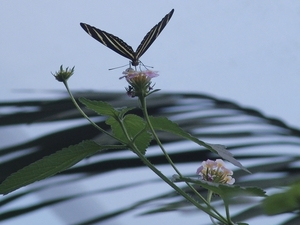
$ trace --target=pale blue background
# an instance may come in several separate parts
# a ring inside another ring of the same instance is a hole
[[[190,92],[205,93],[236,102],[242,105],[259,109],[267,115],[281,119],[293,126],[300,128],[299,86],[300,56],[300,1],[293,0],[279,1],[270,0],[260,1],[247,0],[243,1],[161,1],[157,0],[141,1],[128,0],[124,1],[63,1],[0,1],[0,85],[0,100],[12,100],[38,98],[53,96],[52,91],[65,92],[63,85],[55,81],[50,72],[56,72],[61,64],[71,67],[76,65],[76,74],[68,81],[72,90],[123,91],[126,84],[124,80],[119,81],[123,69],[108,71],[109,68],[127,64],[128,60],[105,47],[86,34],[79,25],[80,22],[85,22],[116,35],[124,40],[135,49],[148,31],[166,14],[173,8],[175,9],[173,17],[165,29],[141,59],[144,64],[154,66],[160,73],[160,77],[155,78],[156,87],[168,92]],[[55,212],[43,209],[39,214],[20,218],[18,222],[5,223],[10,225],[21,224],[63,224]],[[164,214],[158,217],[157,223],[164,221],[175,225],[184,223],[195,224],[203,224],[199,219],[204,215],[183,214]],[[120,219],[119,224],[146,224],[143,217],[133,219],[129,215],[125,221]],[[99,204],[107,208],[110,201],[105,200]],[[155,224],[155,220],[148,218],[149,224]],[[27,136],[35,135],[25,129]],[[267,220],[266,225],[275,223]],[[141,192],[149,188],[145,185]],[[26,199],[25,203],[34,199]]]

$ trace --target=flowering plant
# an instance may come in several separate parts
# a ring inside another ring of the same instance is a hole
[[[207,161],[203,161],[201,166],[197,169],[197,174],[201,176],[202,179],[208,181],[216,183],[222,183],[233,184],[235,181],[236,180],[230,176],[233,175],[233,172],[225,167],[225,165],[222,159],[218,159],[215,161],[210,160],[208,159]]]
[[[91,140],[83,141],[79,144],[67,147],[33,163],[8,177],[0,186],[0,193],[7,194],[17,189],[39,180],[44,179],[67,169],[83,159],[100,151],[126,148],[131,150],[147,166],[159,177],[179,194],[194,206],[208,214],[214,224],[246,224],[244,223],[237,223],[232,221],[229,209],[229,205],[232,199],[241,196],[256,196],[265,197],[265,191],[255,187],[242,187],[234,185],[235,181],[232,171],[226,168],[223,159],[228,161],[246,172],[250,172],[244,167],[226,150],[225,146],[217,144],[212,144],[202,141],[181,129],[177,124],[166,118],[160,117],[155,117],[148,115],[146,97],[158,91],[152,84],[152,79],[158,76],[157,72],[149,70],[141,71],[134,70],[130,68],[125,71],[120,79],[125,78],[129,85],[126,89],[127,94],[131,97],[137,97],[143,113],[143,117],[130,113],[133,108],[114,108],[106,102],[89,100],[84,98],[78,100],[89,109],[94,111],[100,115],[107,117],[106,124],[110,126],[112,132],[108,132],[99,126],[89,118],[77,103],[70,90],[67,82],[74,72],[74,67],[65,69],[61,66],[59,71],[54,74],[55,78],[64,84],[74,104],[81,114],[99,131],[118,141],[119,145],[105,145]],[[212,151],[220,159],[203,161],[197,171],[198,178],[192,178],[184,176],[178,169],[165,149],[158,136],[157,131],[162,131],[169,132],[191,141]],[[171,180],[146,158],[146,151],[149,145],[152,140],[156,141],[170,165],[176,171]],[[226,216],[222,215],[214,206],[211,201],[213,195],[223,199]],[[186,190],[177,185],[178,182],[184,182],[187,186],[193,195],[189,194]],[[203,197],[199,192],[199,188],[203,188],[207,190],[207,198]]]

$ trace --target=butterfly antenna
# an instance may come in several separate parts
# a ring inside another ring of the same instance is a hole
[[[122,66],[121,66],[108,69],[108,70],[112,70],[122,68],[126,66],[127,66],[127,64]]]

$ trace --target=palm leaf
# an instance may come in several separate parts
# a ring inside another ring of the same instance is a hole
[[[225,144],[234,156],[251,171],[251,176],[235,167],[234,176],[240,186],[257,186],[270,191],[276,187],[285,186],[300,178],[299,168],[296,164],[299,157],[300,133],[298,129],[290,127],[280,120],[267,117],[255,109],[244,108],[232,102],[218,99],[210,96],[197,94],[170,94],[166,93],[149,96],[148,103],[150,116],[165,116],[177,123],[185,130],[205,141],[212,143]],[[56,196],[54,191],[53,196],[31,205],[8,210],[0,214],[0,222],[25,214],[32,213],[44,207],[52,207],[64,203],[70,205],[72,201],[79,200],[85,196],[93,197],[100,195],[126,193],[135,190],[140,190],[150,185],[156,191],[154,196],[145,196],[143,200],[129,199],[129,203],[123,207],[115,207],[111,210],[74,221],[68,221],[68,224],[93,224],[130,213],[134,213],[142,215],[158,215],[158,213],[182,210],[194,211],[192,207],[158,179],[151,175],[141,162],[128,149],[106,152],[96,155],[49,179],[29,186],[1,199],[0,204],[4,207],[19,201],[26,196],[30,196],[35,193],[53,192],[58,186],[69,185],[75,185],[80,182],[86,184],[91,180],[100,181],[93,191],[86,192],[66,193],[62,196]],[[25,101],[0,103],[0,110],[14,109],[11,113],[3,114],[0,118],[0,126],[4,129],[8,126],[23,126],[28,123],[31,129],[38,129],[42,127],[50,127],[56,131],[47,133],[17,144],[12,144],[1,149],[0,182],[12,173],[34,161],[65,147],[89,139],[100,140],[114,145],[114,141],[99,133],[79,116],[68,97],[55,100]],[[216,157],[209,151],[198,147],[170,134],[161,132],[160,137],[175,164],[188,176],[194,176],[195,171],[202,161]],[[131,107],[137,106],[136,99],[129,99],[124,93],[103,93],[79,92],[75,95],[91,99],[107,101],[115,107],[121,107],[125,105]],[[238,198],[233,203],[239,209],[243,207],[244,211],[235,210],[234,221],[243,221],[264,215],[259,205],[259,200]],[[148,159],[171,176],[175,173],[167,169],[167,162],[153,142],[147,152]],[[85,112],[104,128],[109,129],[102,118],[90,111]],[[108,173],[114,184],[108,187],[101,181],[107,180]],[[148,174],[144,177],[131,175],[141,171]],[[289,218],[294,221],[300,222],[294,214]],[[141,114],[140,110],[136,109],[135,114]],[[217,199],[215,205],[222,205]],[[133,178],[128,182],[124,182],[129,177]],[[199,189],[202,194],[206,193]]]

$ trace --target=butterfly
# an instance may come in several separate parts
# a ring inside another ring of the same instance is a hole
[[[81,27],[91,36],[98,41],[112,50],[125,57],[131,60],[132,66],[137,66],[140,62],[140,58],[147,50],[155,40],[167,24],[173,15],[174,9],[172,9],[165,17],[148,32],[137,48],[135,52],[131,46],[130,46],[121,39],[105,31],[101,30],[97,28],[84,23],[80,23]]]

